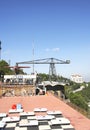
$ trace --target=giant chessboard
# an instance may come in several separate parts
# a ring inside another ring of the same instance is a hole
[[[69,119],[65,118],[60,111],[46,111],[46,114],[44,110],[44,115],[42,110],[42,113],[41,111],[37,112],[39,111],[33,111],[31,112],[23,112],[19,114],[19,117],[10,117],[6,116],[8,117],[3,117],[1,121],[2,123],[6,122],[5,123],[4,125],[0,127],[0,130],[75,130],[75,129],[72,125]]]

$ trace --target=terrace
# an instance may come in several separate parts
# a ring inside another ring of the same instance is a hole
[[[80,113],[75,110],[59,99],[52,95],[53,94],[48,93],[47,95],[28,96],[24,96],[4,97],[0,98],[0,104],[3,104],[1,105],[0,106],[0,113],[3,113],[3,116],[5,116],[0,119],[4,121],[5,121],[5,127],[3,123],[2,125],[4,130],[25,130],[33,129],[34,130],[48,130],[53,129],[53,130],[57,129],[62,130],[90,130],[90,120],[84,116]],[[10,113],[9,109],[10,110],[13,104],[21,104],[23,109],[23,111],[16,112]],[[17,119],[16,121],[13,119]],[[7,119],[7,121],[4,120]],[[5,115],[6,112],[6,117]]]

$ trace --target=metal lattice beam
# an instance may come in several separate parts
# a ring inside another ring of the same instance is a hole
[[[48,64],[52,63],[59,64],[69,64],[70,62],[70,60],[66,60],[66,61],[53,58],[48,58],[44,59],[41,59],[29,61],[19,62],[15,63],[18,65],[19,64],[33,64],[34,61],[34,64]]]
[[[67,61],[57,59],[55,58],[47,58],[45,59],[41,59],[29,61],[19,62],[16,63],[17,67],[19,63],[20,64],[50,64],[49,71],[49,75],[56,75],[55,63],[56,64],[69,64],[70,62],[70,60],[65,60]]]

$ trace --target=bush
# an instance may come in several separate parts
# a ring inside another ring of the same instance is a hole
[[[75,93],[71,93],[70,96],[70,101],[81,108],[87,111],[88,110],[88,106],[86,102],[83,97],[79,94]]]

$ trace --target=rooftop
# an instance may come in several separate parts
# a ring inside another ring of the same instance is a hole
[[[26,96],[24,96],[20,97],[22,96],[14,97],[4,97],[0,98],[0,113],[5,112],[9,114],[9,109],[11,109],[12,105],[12,104],[16,104],[18,103],[22,104],[24,111],[29,112],[29,111],[33,111],[35,107],[36,108],[47,108],[49,110],[60,110],[62,112],[63,116],[64,116],[69,119],[72,125],[74,126],[75,130],[90,130],[90,120],[80,113],[75,110],[69,106],[64,102],[59,99],[51,94],[47,94],[49,95],[45,95],[29,96],[24,97]]]

